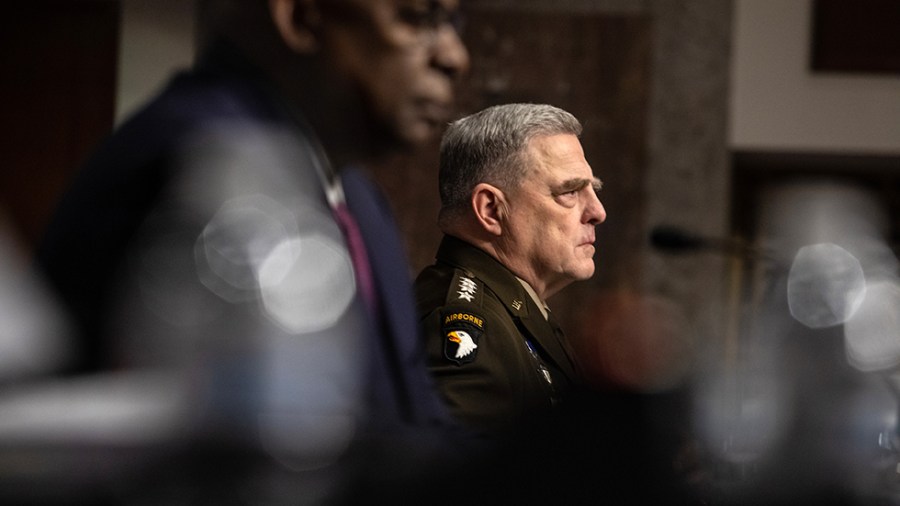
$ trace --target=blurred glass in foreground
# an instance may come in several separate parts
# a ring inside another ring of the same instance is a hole
[[[876,192],[852,182],[822,178],[802,178],[769,188],[760,202],[757,243],[767,255],[753,259],[751,282],[744,295],[743,320],[737,349],[723,361],[712,365],[697,384],[696,395],[698,433],[713,454],[718,490],[726,504],[900,504],[900,447],[896,446],[899,390],[890,388],[893,370],[900,361],[900,304],[897,260],[887,241],[890,219]]]
[[[0,338],[0,373],[5,379],[30,375],[30,381],[0,394],[0,500],[61,503],[192,500],[192,494],[216,490],[224,497],[244,491],[249,499],[314,505],[336,495],[348,469],[336,463],[348,457],[370,413],[363,392],[365,338],[371,331],[356,293],[353,268],[340,231],[321,195],[322,182],[315,171],[293,171],[297,165],[313,163],[307,149],[283,131],[225,123],[188,143],[182,176],[164,190],[164,203],[142,223],[118,280],[110,320],[114,370],[71,377],[54,377],[70,339],[51,306],[19,270],[4,270],[6,257],[0,258],[0,308],[4,333]]]
[[[32,271],[12,230],[0,212],[0,384],[27,379],[55,370],[66,362],[70,357],[71,350],[66,319],[42,280]]]

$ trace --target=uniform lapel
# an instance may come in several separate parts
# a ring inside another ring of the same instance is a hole
[[[573,359],[568,350],[560,327],[556,324],[551,314],[550,319],[545,319],[534,301],[528,295],[526,298],[527,314],[520,314],[519,319],[532,340],[549,356],[558,368],[570,381],[575,382],[578,378]]]

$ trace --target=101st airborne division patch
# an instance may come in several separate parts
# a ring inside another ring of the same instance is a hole
[[[477,355],[479,338],[484,334],[484,318],[467,311],[447,310],[441,314],[442,332],[444,336],[444,357],[458,365],[474,362]]]

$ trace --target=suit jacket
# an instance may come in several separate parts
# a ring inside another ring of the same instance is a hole
[[[338,183],[312,131],[295,111],[290,111],[260,72],[222,45],[199,61],[196,67],[175,77],[165,89],[107,139],[87,162],[61,202],[37,254],[37,264],[70,313],[82,351],[70,372],[86,372],[137,367],[171,367],[186,371],[207,389],[202,393],[227,427],[247,427],[258,413],[318,413],[389,431],[402,427],[445,424],[448,419],[425,368],[414,314],[411,284],[398,231],[377,189],[353,169],[345,180],[348,205],[361,221],[379,293],[387,302],[375,318],[368,314],[354,287],[353,270],[345,239],[332,214],[328,188]]]
[[[482,250],[451,236],[445,236],[436,255],[437,262],[423,270],[416,280],[417,311],[422,324],[429,367],[453,415],[470,427],[496,431],[549,412],[580,380],[575,363],[560,329],[551,318],[546,320],[534,301],[512,272]]]

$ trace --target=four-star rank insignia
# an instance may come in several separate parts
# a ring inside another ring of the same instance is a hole
[[[446,310],[441,315],[442,327],[442,333],[444,337],[443,349],[445,358],[459,365],[475,361],[478,350],[479,339],[484,334],[484,319],[479,316],[468,311]]]

